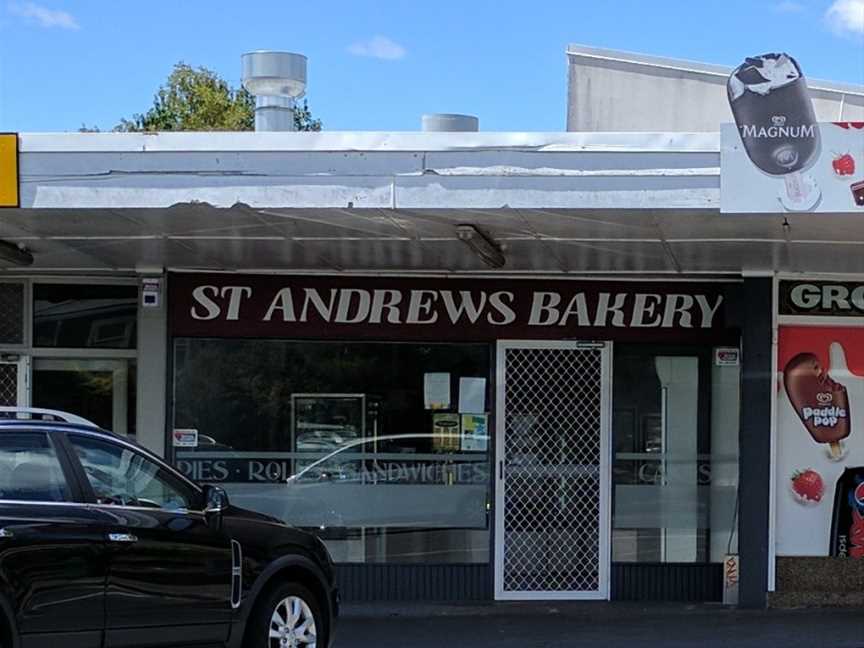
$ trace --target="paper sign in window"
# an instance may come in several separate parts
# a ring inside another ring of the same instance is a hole
[[[450,391],[450,373],[424,373],[424,408],[433,410],[444,409],[449,409],[451,404]]]
[[[482,413],[486,411],[485,403],[486,389],[486,378],[461,377],[459,385],[459,413]]]

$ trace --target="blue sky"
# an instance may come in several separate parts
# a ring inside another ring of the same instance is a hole
[[[0,131],[64,131],[86,124],[106,129],[150,105],[155,91],[177,61],[210,67],[235,84],[239,82],[240,53],[253,49],[285,49],[309,56],[309,104],[328,130],[417,130],[422,112],[465,112],[479,115],[482,130],[563,130],[565,125],[566,44],[577,43],[735,66],[746,55],[781,50],[793,54],[810,77],[864,84],[864,0],[590,0],[478,1],[289,1],[154,0],[144,3],[125,0],[0,0]]]

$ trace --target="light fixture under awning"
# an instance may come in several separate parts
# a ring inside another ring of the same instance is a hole
[[[475,226],[470,224],[461,224],[456,227],[458,239],[463,242],[488,266],[496,269],[504,267],[506,263],[506,259],[499,246],[495,243],[493,239]]]

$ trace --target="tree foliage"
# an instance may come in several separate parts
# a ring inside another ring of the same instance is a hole
[[[254,129],[254,97],[242,87],[234,88],[214,72],[204,67],[195,68],[180,61],[175,65],[166,82],[157,90],[152,107],[142,114],[136,114],[130,119],[124,119],[113,130],[123,132],[180,131],[248,131]],[[295,126],[297,130],[310,131],[321,131],[321,120],[313,118],[305,100],[295,108]]]

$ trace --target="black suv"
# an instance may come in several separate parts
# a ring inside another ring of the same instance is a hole
[[[40,648],[50,646],[101,648],[157,646],[226,646],[234,648],[330,647],[339,607],[332,562],[321,540],[270,517],[231,506],[224,491],[212,486],[198,487],[148,450],[72,415],[45,410],[0,408],[0,648]]]

